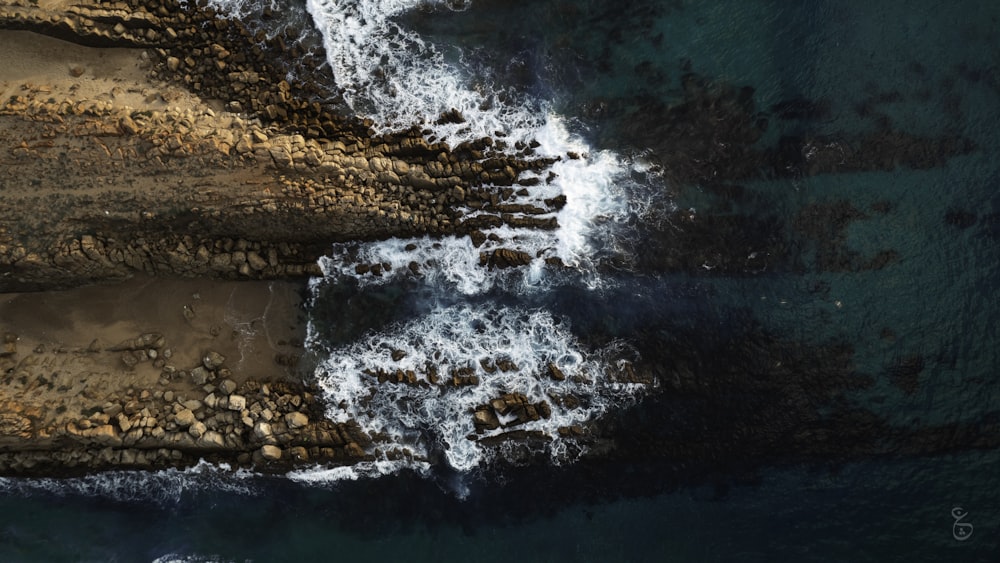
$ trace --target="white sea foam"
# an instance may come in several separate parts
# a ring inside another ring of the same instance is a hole
[[[321,260],[325,283],[336,283],[340,276],[354,276],[357,264],[388,264],[388,273],[357,276],[362,285],[383,283],[410,272],[410,265],[416,263],[425,286],[450,295],[478,295],[496,289],[515,294],[545,291],[568,275],[592,288],[606,284],[594,266],[600,250],[614,244],[595,236],[634,213],[625,194],[632,175],[630,164],[611,152],[592,150],[544,100],[531,100],[516,92],[499,92],[460,60],[447,60],[440,47],[399,24],[398,17],[417,8],[462,9],[469,3],[422,0],[307,0],[307,9],[321,34],[334,80],[352,111],[373,120],[376,131],[399,131],[419,124],[450,145],[487,137],[502,140],[511,151],[520,143],[535,145],[535,156],[556,161],[540,174],[525,172],[524,178],[539,177],[539,183],[510,202],[546,207],[543,201],[564,194],[567,204],[554,214],[560,228],[547,231],[503,226],[483,231],[492,237],[476,248],[469,238],[420,238],[334,246],[329,257]],[[553,440],[546,449],[555,462],[572,457],[575,450],[559,438],[558,427],[582,423],[635,396],[637,387],[615,384],[603,375],[616,350],[588,354],[553,314],[540,310],[459,304],[441,305],[426,315],[363,337],[354,344],[332,351],[316,372],[334,419],[358,421],[367,432],[387,434],[395,444],[406,444],[418,459],[442,455],[451,467],[463,471],[474,469],[497,450],[483,448],[466,437],[475,431],[471,410],[505,393],[522,393],[531,403],[552,402],[552,417],[519,425],[518,429],[541,432]],[[401,369],[423,374],[431,363],[446,380],[451,369],[470,368],[480,382],[471,386],[378,384],[364,371],[393,373]],[[427,462],[390,461],[386,457],[369,466],[309,470],[288,475],[295,480],[317,482],[381,475],[405,466],[420,470]],[[529,267],[506,270],[482,267],[479,255],[510,247],[527,252],[534,259]],[[506,359],[519,366],[515,373],[490,373],[479,362]],[[579,397],[581,406],[568,409],[555,405],[549,393]],[[558,258],[575,273],[555,273],[545,266],[546,258]],[[436,124],[440,115],[454,109],[460,111],[465,122]],[[545,375],[550,362],[572,377],[556,382]],[[214,6],[246,14],[241,2],[211,0]],[[313,349],[326,349],[314,326],[308,328]],[[406,353],[402,359],[392,360],[393,350]],[[467,208],[466,218],[481,213]]]
[[[187,555],[175,553],[169,553],[156,558],[151,563],[220,563],[234,561],[233,559],[228,559],[218,555]]]
[[[536,257],[529,276],[522,278],[530,284],[539,283],[544,258],[555,257],[589,276],[591,285],[599,285],[592,268],[594,228],[625,219],[630,210],[622,186],[629,182],[629,165],[610,151],[593,151],[579,138],[570,133],[565,120],[550,109],[545,101],[530,100],[510,92],[506,99],[520,99],[519,105],[500,101],[494,92],[482,86],[475,88],[468,84],[472,72],[446,60],[437,46],[398,24],[394,19],[406,11],[431,5],[453,9],[452,3],[421,0],[308,0],[307,7],[321,33],[336,83],[343,91],[347,102],[356,112],[373,119],[376,128],[389,132],[421,123],[450,144],[501,135],[509,147],[535,141],[537,157],[559,159],[543,175],[554,172],[553,180],[530,188],[530,194],[515,202],[544,206],[543,200],[564,193],[568,204],[556,214],[560,228],[553,232],[501,228],[485,231],[500,237]],[[455,288],[464,293],[477,293],[493,286],[479,271],[478,255],[502,245],[488,243],[482,248],[463,247],[464,258],[457,256],[457,244],[417,251],[435,255]],[[371,261],[405,265],[409,262],[399,251],[406,243],[371,243],[364,256]],[[440,114],[455,109],[461,112],[466,122],[435,124]],[[583,156],[577,160],[568,158],[569,152]],[[379,279],[366,278],[365,283],[379,283]],[[422,241],[406,241],[424,247]]]
[[[66,479],[46,478],[0,478],[0,491],[6,494],[17,494],[23,496],[38,493],[102,497],[118,501],[138,501],[153,502],[160,505],[170,505],[179,502],[184,496],[208,489],[234,494],[251,495],[257,492],[251,478],[258,474],[243,469],[235,470],[225,464],[215,465],[202,461],[195,466],[185,469],[167,469],[154,472],[136,471],[112,471]]]
[[[367,432],[388,435],[393,444],[407,444],[418,457],[427,457],[440,450],[450,466],[462,472],[474,469],[491,453],[466,437],[476,432],[472,411],[507,393],[522,393],[532,405],[544,401],[551,405],[551,417],[484,433],[484,437],[515,429],[540,432],[558,441],[558,428],[582,423],[635,395],[638,386],[616,383],[604,375],[609,358],[586,353],[566,327],[546,311],[464,305],[439,308],[426,315],[333,351],[317,370],[317,378],[331,405],[327,415],[338,421],[356,420]],[[428,381],[428,367],[436,369],[441,383],[416,385],[387,382],[379,384],[373,373],[414,372],[420,380]],[[457,386],[451,384],[452,371],[462,369],[478,378],[478,384]],[[552,396],[573,395],[581,404],[572,408],[555,404]],[[547,375],[550,362],[567,375],[566,381],[555,381]],[[506,359],[518,368],[505,373],[495,366]]]
[[[427,5],[448,6],[447,2],[420,0],[307,0],[307,8],[324,38],[324,45],[337,83],[344,91],[345,100],[356,111],[370,116],[383,131],[406,129],[416,123],[432,124],[444,112],[456,109],[466,117],[466,123],[452,123],[435,126],[435,132],[442,138],[452,143],[495,136],[499,131],[514,140],[530,140],[531,135],[540,124],[533,114],[518,107],[492,103],[491,93],[469,88],[454,67],[450,66],[436,47],[415,33],[401,26],[393,19],[405,12]]]
[[[424,475],[430,474],[430,464],[425,462],[384,460],[357,463],[350,466],[332,467],[317,466],[312,468],[290,471],[286,476],[291,480],[315,485],[332,484],[347,481],[376,478],[394,474],[404,469],[412,470]]]
[[[545,102],[523,99],[520,104],[503,103],[495,91],[468,86],[473,72],[446,60],[439,48],[396,22],[395,17],[420,6],[447,4],[414,0],[307,0],[307,7],[322,34],[334,77],[348,104],[385,133],[420,124],[451,145],[484,137],[503,139],[509,148],[534,141],[536,156],[555,161],[516,203],[545,207],[544,200],[565,194],[567,204],[554,215],[560,227],[552,231],[498,227],[484,231],[490,238],[478,248],[467,238],[391,240],[360,245],[337,245],[320,266],[328,279],[355,275],[356,264],[382,264],[390,267],[381,276],[361,275],[360,284],[380,284],[409,272],[415,262],[426,285],[446,294],[478,295],[497,288],[513,294],[547,290],[555,276],[544,267],[545,259],[555,257],[574,270],[582,283],[595,288],[604,283],[593,266],[602,242],[595,242],[594,231],[625,220],[631,211],[623,187],[631,181],[629,165],[612,152],[591,150]],[[355,344],[333,351],[316,371],[334,418],[357,420],[367,432],[388,435],[393,443],[407,444],[419,458],[441,453],[451,467],[465,472],[478,466],[497,450],[482,447],[467,437],[475,432],[472,410],[506,393],[523,393],[531,403],[552,402],[552,417],[518,425],[518,429],[540,432],[552,440],[546,449],[555,462],[572,457],[576,451],[560,438],[558,428],[585,422],[636,395],[637,387],[615,384],[604,376],[613,351],[586,354],[566,327],[547,311],[461,304],[438,307],[427,315],[364,337]],[[445,380],[453,369],[471,369],[480,383],[471,386],[378,384],[371,373],[412,372],[423,375],[431,364]],[[479,255],[510,247],[527,252],[534,260],[527,268],[494,271],[482,266]],[[520,368],[514,373],[490,372],[480,363],[508,359]],[[564,408],[555,404],[550,395],[570,394],[580,399],[580,407]],[[456,108],[466,122],[435,124],[440,114]],[[546,375],[549,362],[573,377],[556,383]],[[519,99],[516,93],[506,92],[505,100]],[[311,341],[323,338],[310,329]],[[394,362],[393,351],[406,355]],[[343,469],[334,471],[333,477],[342,478]],[[467,208],[466,218],[479,213]],[[505,427],[485,435],[502,433]]]

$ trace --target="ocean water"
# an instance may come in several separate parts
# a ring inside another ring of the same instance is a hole
[[[315,375],[335,418],[350,417],[407,445],[417,462],[385,460],[353,469],[306,470],[282,477],[263,477],[203,466],[184,472],[104,475],[69,481],[11,479],[0,481],[0,561],[422,560],[635,561],[988,561],[1000,554],[1000,404],[997,323],[1000,114],[1000,5],[976,1],[839,2],[546,0],[518,4],[496,1],[273,0],[284,19],[259,23],[275,33],[292,24],[300,41],[324,45],[330,63],[308,78],[337,88],[337,103],[389,132],[457,108],[466,122],[433,126],[435,137],[455,143],[485,135],[538,144],[540,156],[582,155],[553,165],[554,179],[518,197],[521,204],[566,195],[555,232],[496,229],[483,249],[464,239],[390,241],[332,247],[311,287],[309,344],[320,361]],[[519,392],[536,401],[553,389],[534,377],[551,363],[574,375],[555,389],[584,398],[579,409],[559,409],[530,428],[553,438],[527,467],[518,448],[489,450],[469,441],[470,409],[501,392]],[[378,389],[363,370],[419,369],[430,361],[447,368],[472,367],[482,384],[438,393],[405,386]],[[601,457],[558,435],[558,426],[602,417],[614,447]],[[526,269],[494,272],[479,266],[479,251],[513,245],[537,257]],[[608,375],[627,361],[658,376],[655,389],[618,382]],[[355,276],[357,262],[390,264],[398,274],[417,261],[424,276]],[[251,23],[263,3],[212,0],[217,7]],[[845,156],[833,171],[810,171],[812,155],[831,146]],[[490,373],[479,361],[513,361],[517,374]],[[948,139],[960,139],[969,150],[949,151]],[[568,268],[549,268],[544,259],[559,258]]]

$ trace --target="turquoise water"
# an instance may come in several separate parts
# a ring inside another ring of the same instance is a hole
[[[783,136],[828,136],[848,143],[885,128],[925,137],[962,136],[976,146],[969,154],[950,156],[928,169],[907,168],[815,175],[770,173],[719,180],[719,184],[742,187],[745,197],[723,200],[706,181],[641,187],[671,192],[670,202],[708,218],[772,218],[786,251],[761,272],[658,266],[618,273],[627,289],[582,299],[573,287],[531,301],[568,317],[581,338],[634,337],[635,342],[683,346],[706,381],[725,368],[767,370],[802,349],[806,360],[774,390],[788,405],[809,404],[819,413],[835,412],[841,403],[820,394],[784,395],[785,387],[812,380],[811,353],[819,370],[830,360],[818,348],[833,341],[850,346],[849,371],[871,384],[846,393],[845,402],[886,422],[863,448],[842,435],[838,447],[811,449],[807,440],[788,440],[787,449],[759,448],[740,439],[702,456],[671,449],[671,439],[693,441],[697,436],[682,416],[706,416],[705,425],[766,421],[738,408],[740,397],[688,411],[692,397],[651,399],[630,413],[647,424],[627,456],[564,468],[506,469],[465,477],[400,475],[320,487],[273,479],[202,478],[200,488],[168,485],[193,480],[185,475],[121,495],[127,479],[95,493],[78,493],[57,485],[52,493],[19,481],[9,482],[0,504],[0,561],[149,561],[169,554],[225,560],[284,561],[364,560],[603,561],[987,561],[1000,551],[1000,482],[998,362],[1000,194],[1000,102],[1000,5],[988,2],[720,1],[540,1],[513,8],[508,2],[474,0],[466,11],[433,10],[406,14],[398,20],[468,66],[468,81],[511,88],[516,96],[550,102],[593,147],[654,161],[678,146],[646,134],[664,114],[648,110],[682,101],[682,77],[691,71],[711,83],[753,88],[754,113],[766,114],[768,125],[756,147],[774,147]],[[855,265],[887,249],[898,257],[880,269],[821,268],[815,253],[836,231],[811,239],[796,220],[806,207],[847,202],[859,215],[843,224],[837,251],[856,254]],[[815,101],[824,108],[816,119],[779,119],[773,106],[794,98]],[[757,341],[737,354],[723,337],[753,328],[786,342],[774,352]],[[746,396],[747,409],[780,418],[761,395]],[[725,239],[754,246],[760,232],[750,229]],[[975,532],[965,542],[954,538],[958,523],[972,523]],[[719,235],[709,231],[684,242],[696,247]],[[669,213],[660,203],[635,222]],[[916,375],[896,368],[920,359]],[[951,513],[957,506],[969,514],[959,522]],[[630,240],[636,254],[650,241]],[[733,438],[706,430],[706,439]]]

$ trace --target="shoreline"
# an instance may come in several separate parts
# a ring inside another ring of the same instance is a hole
[[[217,18],[210,8],[182,7],[173,0],[84,5],[16,0],[0,3],[0,75],[0,159],[7,164],[0,195],[10,213],[0,219],[0,322],[6,351],[0,357],[0,475],[67,475],[115,468],[146,469],[193,466],[202,459],[271,473],[307,463],[337,466],[375,458],[366,451],[375,440],[389,460],[413,457],[383,436],[368,436],[352,421],[337,424],[326,418],[303,361],[304,318],[288,319],[293,335],[262,356],[239,363],[221,294],[190,287],[213,286],[244,294],[247,303],[263,300],[260,283],[284,288],[277,301],[286,315],[300,306],[289,290],[322,273],[317,263],[334,242],[421,236],[470,236],[477,247],[487,238],[479,229],[503,225],[555,229],[554,213],[566,203],[558,197],[543,208],[512,204],[523,171],[540,171],[552,161],[535,157],[530,146],[509,157],[488,139],[455,147],[427,141],[418,128],[391,135],[374,134],[366,122],[338,115],[311,101],[310,85],[288,84],[276,60],[287,48],[276,43],[274,56],[254,45],[258,39],[238,22]],[[528,256],[514,247],[481,252],[481,262],[491,267],[518,267]],[[162,317],[136,321],[128,303],[141,298]],[[378,276],[382,264],[357,267]],[[35,310],[41,314],[33,323],[20,323]]]
[[[196,321],[225,310],[228,296],[204,294],[209,312],[201,311],[183,284],[227,284],[251,294],[268,282],[300,288],[333,243],[404,237],[470,237],[484,268],[522,267],[536,258],[494,232],[499,226],[558,229],[555,213],[567,203],[565,195],[527,206],[514,197],[539,184],[553,159],[540,158],[530,146],[501,149],[502,140],[486,139],[450,148],[416,127],[395,134],[375,134],[368,122],[319,105],[308,85],[288,83],[279,62],[297,47],[259,38],[238,22],[217,18],[211,10],[160,0],[90,5],[0,0],[0,132],[0,199],[8,212],[0,218],[0,300],[55,299],[57,289],[88,288],[113,311],[142,286],[171,288],[150,296],[150,310],[166,311],[157,322],[127,324],[128,311],[108,313],[103,327],[93,314],[77,328],[36,330],[17,323],[45,307],[10,304],[0,306],[0,331],[14,335],[3,345],[0,423],[0,474],[48,475],[122,467],[138,469],[191,466],[201,458],[269,472],[307,463],[341,464],[413,456],[385,436],[365,435],[356,424],[326,421],[306,370],[290,374],[280,362],[302,361],[300,345],[272,351],[247,367],[226,337],[224,318],[193,332],[183,306],[193,307]],[[865,134],[784,137],[770,148],[761,141],[769,114],[756,108],[752,87],[739,88],[686,72],[678,102],[637,109],[630,122],[646,130],[637,137],[664,170],[670,197],[704,186],[705,206],[638,220],[643,243],[623,266],[645,276],[681,274],[695,279],[754,276],[762,272],[807,273],[815,250],[815,273],[859,273],[894,267],[904,256],[891,247],[853,251],[847,237],[850,223],[894,212],[888,200],[858,210],[849,201],[804,204],[788,224],[738,210],[766,196],[736,184],[761,179],[938,167],[976,149],[971,140],[949,134],[926,138],[895,129],[887,119]],[[766,333],[751,319],[748,329],[720,342],[684,324],[637,336],[639,349],[654,351],[633,367],[609,370],[608,377],[658,388],[642,412],[617,412],[593,425],[557,429],[601,461],[655,456],[718,468],[742,457],[818,461],[900,452],[916,455],[949,451],[947,428],[898,429],[872,410],[846,408],[841,400],[882,376],[856,372],[849,360],[854,352],[841,342],[805,343]],[[521,445],[550,437],[512,428],[544,414],[549,402],[531,404],[514,392],[468,412],[481,447]],[[368,375],[381,385],[479,385],[472,377],[391,370]],[[789,359],[759,374],[732,370],[760,360],[751,350]],[[355,274],[381,276],[386,264],[350,263]],[[994,447],[997,439],[971,432],[963,447]],[[68,336],[103,331],[96,344]],[[413,262],[404,274],[420,277],[420,264]],[[284,295],[281,308],[292,312],[295,300]],[[760,407],[744,409],[745,397],[755,397]],[[903,384],[917,378],[903,365]],[[49,312],[51,325],[69,321]],[[559,258],[549,258],[545,267],[560,268]],[[677,227],[657,230],[660,219]],[[722,424],[716,412],[733,413]]]
[[[308,277],[322,275],[317,262],[335,242],[419,236],[468,236],[482,245],[482,229],[504,224],[549,229],[558,227],[549,216],[566,202],[556,198],[545,209],[511,205],[523,171],[538,171],[550,163],[525,146],[514,158],[495,149],[490,139],[457,147],[427,141],[418,128],[391,135],[376,135],[365,122],[318,105],[312,85],[287,83],[280,58],[289,48],[278,38],[268,41],[271,54],[256,44],[264,40],[236,21],[218,18],[212,10],[161,0],[90,3],[0,1],[0,160],[8,166],[0,179],[0,198],[10,212],[0,219],[0,324],[5,340],[0,362],[0,475],[51,475],[125,468],[191,467],[202,459],[269,472],[307,463],[341,465],[373,458],[365,449],[380,437],[367,435],[355,424],[329,421],[302,365],[304,318],[286,318],[292,333],[258,357],[239,360],[238,331],[224,315],[226,297],[204,287],[226,288],[247,303],[276,301],[285,318],[300,305],[291,295]],[[515,267],[525,253],[503,247],[480,256],[484,264]],[[130,303],[138,298],[161,317],[137,317]],[[285,289],[263,298],[260,279]],[[412,456],[404,449],[385,447],[390,458]],[[383,265],[357,266],[377,276]],[[500,195],[487,186],[505,186]]]
[[[68,474],[113,468],[134,469],[192,466],[201,459],[276,472],[296,462],[343,462],[364,456],[357,441],[367,441],[349,425],[336,425],[324,418],[323,407],[307,384],[310,360],[304,349],[305,321],[301,307],[303,285],[290,282],[224,282],[208,280],[137,279],[115,285],[87,287],[59,292],[3,294],[0,299],[4,343],[0,355],[0,475]]]

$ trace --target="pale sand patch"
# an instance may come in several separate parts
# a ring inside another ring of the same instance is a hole
[[[275,364],[276,354],[298,354],[304,335],[305,318],[301,308],[301,284],[282,282],[238,282],[144,279],[140,278],[114,285],[95,286],[55,292],[12,294],[0,294],[0,330],[18,335],[18,357],[28,356],[40,345],[48,351],[63,349],[68,352],[89,348],[100,348],[101,353],[91,355],[89,362],[98,362],[105,371],[119,374],[125,382],[143,373],[141,380],[148,384],[157,380],[160,372],[146,361],[131,369],[122,364],[120,354],[107,352],[107,348],[144,333],[162,333],[173,355],[167,362],[179,369],[189,369],[200,364],[205,353],[211,350],[224,355],[237,383],[249,379],[277,379],[294,377],[294,370]]]
[[[142,109],[163,109],[168,107],[199,108],[209,107],[216,111],[221,111],[222,102],[206,101],[180,87],[151,79],[148,75],[148,64],[141,49],[87,47],[27,31],[0,30],[0,101],[22,93],[24,86],[50,88],[52,96],[58,99],[99,100],[110,102],[115,106]]]

